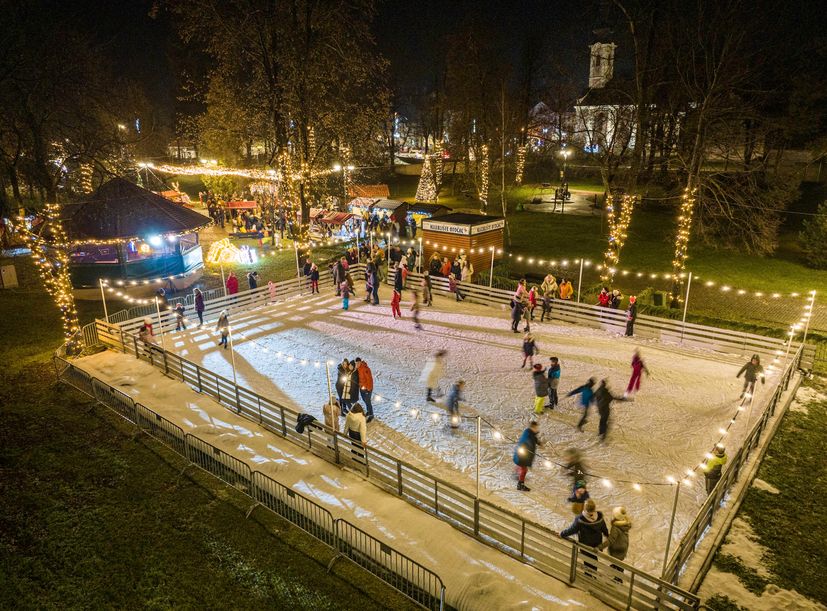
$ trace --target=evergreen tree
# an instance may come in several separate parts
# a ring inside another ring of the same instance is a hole
[[[801,247],[806,257],[805,263],[810,267],[821,269],[827,269],[827,250],[825,250],[824,245],[827,241],[827,200],[819,206],[817,215],[805,220],[803,224],[803,229],[800,235]]]
[[[436,187],[433,173],[431,167],[430,157],[426,156],[424,161],[418,186],[415,198],[416,202],[436,202]]]

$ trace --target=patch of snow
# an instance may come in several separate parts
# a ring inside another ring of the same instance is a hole
[[[803,596],[794,590],[786,590],[769,583],[759,597],[746,589],[735,574],[720,571],[714,565],[705,578],[699,592],[703,601],[716,594],[725,595],[737,604],[751,611],[825,611],[827,607]]]
[[[721,547],[720,553],[732,555],[742,561],[744,565],[754,570],[761,576],[767,579],[771,578],[771,574],[761,562],[768,550],[758,542],[758,538],[747,519],[736,517],[733,521],[724,543]]]
[[[790,404],[789,411],[807,414],[809,413],[808,404],[827,401],[827,395],[810,386],[801,386],[796,394],[792,403]]]
[[[779,489],[778,489],[767,482],[759,478],[755,478],[752,483],[752,487],[768,492],[772,494],[778,494],[780,493]]]

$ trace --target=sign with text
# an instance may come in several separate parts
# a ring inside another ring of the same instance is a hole
[[[422,226],[423,230],[434,231],[444,233],[448,233],[456,235],[470,235],[471,231],[471,226],[467,225],[460,225],[429,220],[424,220]]]
[[[505,219],[499,219],[501,220],[494,221],[480,225],[476,225],[471,227],[471,235],[475,235],[501,229],[503,229],[505,225]]]

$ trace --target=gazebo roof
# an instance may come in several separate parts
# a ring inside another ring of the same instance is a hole
[[[76,242],[127,241],[134,239],[144,239],[150,236],[178,235],[194,231],[211,223],[210,218],[136,185],[122,178],[115,178],[102,185],[86,201],[64,205],[62,217],[65,231],[70,241]]]

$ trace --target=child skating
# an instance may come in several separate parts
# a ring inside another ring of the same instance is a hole
[[[538,349],[534,338],[532,334],[527,332],[523,339],[522,350],[524,357],[521,368],[525,367],[527,360],[533,368],[533,356],[537,353]]]
[[[535,393],[534,412],[535,415],[543,415],[545,404],[548,393],[548,378],[546,377],[546,373],[542,365],[538,363],[533,365],[533,370],[532,374]]]
[[[392,312],[394,319],[398,318],[402,318],[400,306],[401,300],[401,294],[399,290],[394,289],[392,298],[391,303]]]
[[[638,391],[639,391],[642,374],[644,371],[648,376],[650,374],[641,356],[639,349],[636,349],[631,364],[632,370],[632,374],[624,394],[624,398],[631,396]]]

